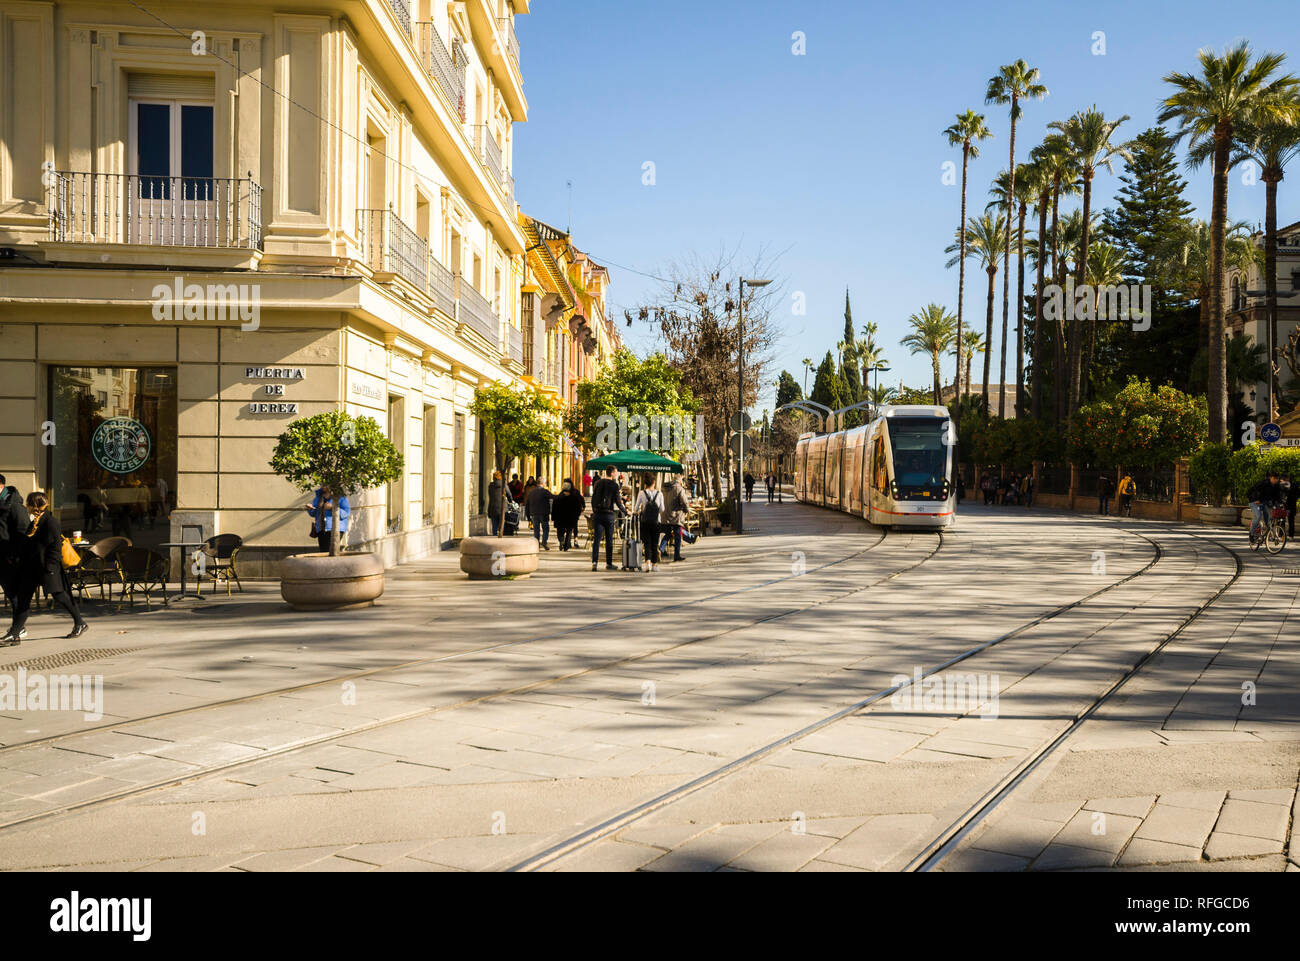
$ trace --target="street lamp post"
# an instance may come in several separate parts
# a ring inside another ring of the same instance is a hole
[[[876,393],[878,386],[878,374],[882,371],[888,372],[891,368],[886,365],[876,365],[869,368],[869,372],[874,372],[875,375],[873,387],[873,393]]]
[[[740,277],[739,282],[738,319],[738,411],[738,424],[743,424],[744,405],[743,400],[744,359],[743,292],[746,282],[754,289],[768,285],[772,281],[765,279],[747,279]],[[743,534],[743,498],[744,456],[744,431],[737,431],[741,439],[737,444],[738,466],[736,477],[736,534]]]

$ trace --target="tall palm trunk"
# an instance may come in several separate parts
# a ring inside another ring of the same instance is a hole
[[[1059,311],[1054,328],[1054,419],[1058,424],[1065,417],[1067,381],[1065,357],[1065,342],[1064,311]],[[1054,284],[1063,288],[1064,268],[1059,247],[1059,204],[1062,178],[1059,173],[1054,176],[1052,204],[1052,236],[1051,240],[1053,275]]]
[[[941,348],[937,348],[931,353],[932,359],[933,385],[933,402],[937,407],[942,403],[941,396],[942,389],[941,385],[940,358]]]
[[[996,293],[995,280],[997,269],[995,259],[986,269],[988,276],[985,351],[984,356],[982,394],[986,420],[989,416],[989,390],[990,370],[993,338],[994,306]]]
[[[1037,421],[1042,416],[1043,372],[1041,353],[1042,329],[1044,321],[1043,303],[1044,269],[1046,253],[1046,237],[1047,193],[1039,196],[1038,255],[1036,261],[1036,293],[1035,314],[1036,322],[1032,350],[1033,373],[1032,418]]]
[[[1207,389],[1209,404],[1209,438],[1212,443],[1225,443],[1228,437],[1227,426],[1228,389],[1226,366],[1224,302],[1225,263],[1224,256],[1228,192],[1229,154],[1232,138],[1232,125],[1226,122],[1216,125],[1215,134],[1213,188],[1210,252],[1210,277],[1211,281],[1209,323],[1209,375]]]
[[[1269,342],[1268,367],[1270,408],[1266,420],[1273,423],[1278,414],[1280,383],[1274,372],[1278,341],[1278,298],[1276,274],[1277,244],[1277,228],[1276,203],[1278,183],[1282,178],[1281,168],[1265,171],[1266,194],[1265,249],[1265,265]]]
[[[1015,194],[1015,151],[1016,121],[1018,109],[1018,95],[1013,91],[1011,100],[1008,183],[1006,211],[1007,216],[1004,255],[1003,274],[1002,333],[1000,364],[999,417],[1005,418],[1006,399],[1004,386],[1006,382],[1006,361],[1008,330],[1010,271],[1009,259],[1011,250],[1012,228],[1012,206]]]
[[[1016,389],[1015,412],[1017,418],[1024,418],[1024,334],[1023,330],[1024,314],[1024,291],[1025,287],[1024,268],[1025,264],[1024,231],[1027,212],[1027,203],[1022,201],[1019,206],[1018,243],[1017,306],[1016,349]]]
[[[954,404],[959,406],[961,395],[963,309],[964,291],[964,280],[966,257],[966,220],[967,198],[967,179],[970,144],[968,140],[963,142],[963,155],[961,201],[961,219],[958,232],[960,248],[959,267],[959,286],[957,310],[957,329]]]
[[[1068,423],[1072,425],[1080,404],[1082,381],[1082,362],[1084,334],[1083,321],[1078,316],[1079,311],[1075,311],[1075,316],[1070,334],[1069,347],[1070,371]],[[1076,285],[1081,287],[1085,284],[1089,236],[1089,225],[1092,177],[1090,170],[1084,169],[1083,177],[1082,229],[1080,243],[1080,253],[1077,260]]]

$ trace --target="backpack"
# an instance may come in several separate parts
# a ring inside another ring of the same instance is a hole
[[[611,486],[614,482],[608,478],[600,478],[596,482],[592,497],[592,508],[594,513],[608,513],[613,511],[614,505],[614,498]]]
[[[657,491],[652,495],[648,493],[642,511],[642,524],[648,527],[652,527],[658,524],[660,513],[660,507],[662,496]]]

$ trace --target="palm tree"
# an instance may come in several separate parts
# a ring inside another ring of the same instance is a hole
[[[1103,113],[1094,107],[1080,111],[1066,121],[1052,122],[1049,127],[1060,132],[1070,146],[1080,170],[1083,193],[1080,248],[1076,272],[1078,286],[1085,283],[1090,239],[1092,182],[1097,168],[1102,167],[1112,172],[1114,159],[1130,159],[1130,154],[1126,144],[1112,143],[1112,138],[1117,128],[1130,117],[1125,115],[1114,121],[1107,121]],[[1082,320],[1076,317],[1069,344],[1070,381],[1069,385],[1068,420],[1072,424],[1080,402],[1082,351],[1084,334],[1081,328]]]
[[[891,404],[897,395],[897,389],[887,385],[880,385],[878,384],[868,389],[868,398],[874,409]]]
[[[1049,135],[1036,150],[1036,160],[1051,178],[1052,212],[1051,246],[1053,283],[1059,287],[1064,285],[1065,272],[1059,244],[1059,204],[1062,196],[1077,193],[1078,171],[1068,144],[1062,135]],[[1055,325],[1054,336],[1054,421],[1064,420],[1066,387],[1065,342],[1064,318],[1058,317]]]
[[[809,358],[803,358],[802,363],[805,368],[804,391],[804,397],[807,397],[807,377],[809,372],[813,366],[813,361]]]
[[[1182,293],[1197,300],[1199,305],[1198,345],[1209,354],[1211,325],[1210,314],[1214,276],[1211,263],[1213,245],[1210,225],[1204,219],[1185,222],[1183,231],[1178,280]],[[1245,271],[1259,259],[1259,251],[1251,237],[1251,227],[1247,221],[1236,221],[1227,225],[1223,256],[1226,269]]]
[[[985,346],[992,342],[995,281],[999,259],[1004,255],[1006,239],[1006,218],[1000,215],[995,219],[987,210],[981,218],[970,218],[962,237],[965,243],[953,243],[944,252],[951,253],[965,248],[967,256],[977,256],[988,277]],[[990,368],[990,353],[985,349],[982,397],[987,417]],[[957,261],[956,256],[947,263],[950,268]]]
[[[1200,75],[1172,72],[1163,79],[1175,89],[1163,102],[1159,122],[1179,121],[1178,138],[1189,136],[1193,150],[1200,141],[1213,140],[1213,197],[1210,227],[1209,394],[1209,440],[1220,443],[1227,439],[1228,388],[1224,337],[1225,315],[1224,293],[1230,151],[1238,128],[1298,121],[1300,112],[1293,98],[1300,80],[1290,74],[1275,76],[1286,56],[1269,52],[1253,61],[1248,42],[1242,41],[1219,56],[1209,49],[1199,51]]]
[[[1237,147],[1231,159],[1231,166],[1245,161],[1257,163],[1261,169],[1261,177],[1266,186],[1264,265],[1269,331],[1268,343],[1276,354],[1278,348],[1277,248],[1277,185],[1283,180],[1285,167],[1300,153],[1300,124],[1289,122],[1269,122],[1259,125],[1244,124],[1239,131]],[[1270,409],[1268,419],[1275,420],[1278,414],[1277,399],[1280,392],[1277,376],[1279,370],[1275,356],[1269,358]],[[1212,155],[1214,141],[1208,137],[1198,142],[1189,155],[1189,165],[1197,169]]]
[[[1121,321],[1128,318],[1112,317],[1107,313],[1109,302],[1103,303],[1099,288],[1122,284],[1127,264],[1123,253],[1117,246],[1104,242],[1093,243],[1089,258],[1086,282],[1093,287],[1093,319],[1090,323],[1087,338],[1086,358],[1082,363],[1081,395],[1087,394],[1091,386],[1091,372],[1095,354],[1096,328],[1100,320]]]
[[[967,328],[962,336],[966,367],[965,373],[968,386],[971,375],[970,370],[972,357],[976,354],[985,352],[986,342],[982,335],[976,330]],[[987,392],[984,400],[987,402]]]
[[[1009,305],[1010,271],[1009,259],[1012,246],[1012,205],[1018,194],[1016,187],[1017,173],[1015,151],[1016,125],[1023,113],[1019,101],[1030,98],[1041,100],[1049,94],[1047,88],[1039,82],[1039,70],[1028,66],[1024,59],[1019,59],[1013,63],[1002,66],[996,75],[989,79],[986,91],[986,103],[1010,106],[1009,178],[1006,193],[1008,199],[1007,210],[1006,235],[1003,256],[1003,339],[1001,359],[1001,383],[1005,384],[1006,331]],[[999,417],[1005,414],[1005,392],[1000,390]],[[1017,409],[1021,405],[1017,389]],[[1023,372],[1023,364],[1018,367]]]
[[[950,146],[962,145],[963,155],[961,195],[961,208],[958,233],[961,248],[959,256],[959,283],[957,317],[957,328],[959,332],[964,329],[963,314],[965,263],[966,258],[964,225],[967,219],[967,176],[969,160],[979,157],[978,142],[993,137],[992,133],[985,124],[985,117],[969,109],[955,117],[957,122],[944,131]],[[962,366],[962,341],[958,335],[955,365],[955,384],[956,396],[960,397],[960,385]]]
[[[1038,214],[1038,227],[1034,241],[1023,243],[1021,253],[1021,274],[1023,278],[1024,249],[1029,243],[1033,244],[1036,275],[1035,296],[1035,328],[1031,352],[1034,379],[1031,406],[1031,417],[1037,421],[1041,415],[1043,372],[1041,360],[1042,329],[1044,321],[1043,300],[1046,222],[1049,199],[1052,189],[1052,175],[1048,167],[1039,160],[1035,153],[1031,151],[1031,162],[1022,167],[1023,181]],[[1020,286],[1022,310],[1024,300],[1022,279]],[[1025,222],[1021,217],[1021,234],[1023,239]],[[1020,353],[1023,365],[1023,349]],[[1018,417],[1023,415],[1019,410]]]
[[[1024,417],[1024,312],[1025,282],[1024,273],[1026,248],[1025,227],[1028,205],[1038,197],[1043,174],[1033,162],[1022,164],[1014,177],[1005,171],[999,174],[990,192],[995,198],[989,206],[998,206],[1010,213],[1008,198],[1013,189],[1012,205],[1018,222],[1015,234],[1018,261],[1017,280],[1016,373],[1015,413],[1017,417]],[[1001,380],[1006,381],[1007,327],[1008,319],[1005,298],[1004,307],[1001,358]],[[1005,417],[1005,393],[999,396],[999,417]],[[1010,278],[1004,278],[1004,289],[1009,285],[1005,282]]]
[[[934,405],[942,404],[941,391],[940,357],[954,341],[956,336],[956,318],[940,305],[932,303],[907,319],[913,330],[900,341],[901,345],[909,348],[912,354],[927,353],[931,356]]]

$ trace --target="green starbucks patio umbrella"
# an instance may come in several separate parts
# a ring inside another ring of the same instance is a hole
[[[618,470],[637,472],[635,471],[667,472],[681,474],[684,470],[681,464],[667,457],[648,451],[634,449],[617,452],[593,459],[587,462],[587,467],[596,470],[612,467]]]

